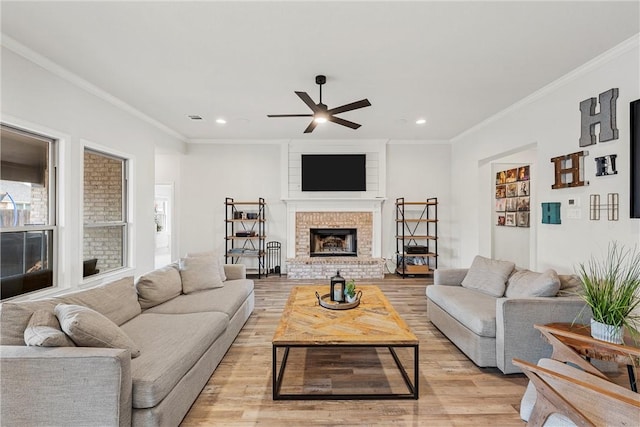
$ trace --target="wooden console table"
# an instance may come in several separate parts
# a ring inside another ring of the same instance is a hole
[[[545,325],[534,325],[543,335],[553,347],[552,359],[564,362],[571,362],[586,371],[603,378],[609,379],[589,362],[590,359],[595,359],[623,364],[627,366],[631,390],[637,393],[637,386],[635,377],[634,368],[640,366],[640,346],[632,341],[630,337],[625,336],[625,344],[615,344],[591,338],[590,325],[584,325],[565,323],[553,323]]]

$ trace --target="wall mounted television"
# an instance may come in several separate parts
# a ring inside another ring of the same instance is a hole
[[[321,191],[366,191],[366,154],[302,154],[302,192]]]

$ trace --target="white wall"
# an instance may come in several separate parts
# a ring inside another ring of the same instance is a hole
[[[387,194],[387,200],[383,206],[383,257],[395,259],[396,244],[395,203],[396,198],[404,197],[406,201],[422,201],[432,197],[438,197],[438,250],[439,254],[438,267],[443,268],[450,267],[452,263],[451,236],[451,199],[450,176],[451,152],[449,143],[413,142],[392,142],[387,145],[387,174],[386,178]]]
[[[283,244],[282,255],[286,254],[286,243],[283,238],[286,234],[285,207],[280,197],[280,170],[287,167],[281,163],[279,143],[255,143],[229,142],[231,143],[189,144],[188,152],[180,158],[181,180],[176,187],[180,198],[175,201],[179,217],[178,233],[180,237],[178,254],[183,257],[187,252],[215,250],[224,253],[225,222],[225,197],[230,197],[237,201],[257,201],[260,196],[266,200],[266,225],[267,241],[278,241]]]
[[[286,232],[286,207],[281,198],[289,196],[289,146],[293,143],[285,141],[253,143],[235,141],[227,143],[190,144],[186,155],[158,155],[156,176],[159,183],[176,182],[176,214],[178,218],[179,256],[191,251],[217,250],[223,253],[225,232],[224,223],[224,197],[231,197],[240,201],[255,200],[259,197],[265,197],[267,204],[267,241],[281,241],[283,260],[287,252]],[[442,266],[450,265],[450,193],[449,180],[450,148],[448,143],[410,142],[391,142],[383,145],[379,158],[386,158],[386,174],[382,173],[379,188],[386,190],[387,201],[383,204],[382,257],[394,259],[395,249],[395,213],[394,202],[397,197],[404,197],[408,200],[423,200],[429,197],[439,197],[439,208],[440,262]],[[355,145],[362,147],[363,141],[331,141],[331,146],[340,153],[340,146],[350,150]],[[374,151],[380,151],[380,141],[373,141]]]
[[[560,272],[572,272],[576,263],[587,260],[592,254],[600,255],[612,239],[630,245],[638,244],[640,237],[640,221],[629,219],[629,102],[640,97],[639,37],[635,37],[559,80],[504,112],[453,140],[451,176],[454,211],[453,222],[454,257],[459,266],[468,266],[476,254],[491,256],[490,230],[486,219],[492,208],[492,199],[487,197],[495,180],[489,168],[484,167],[484,159],[501,157],[536,144],[537,152],[533,167],[536,171],[535,190],[536,206],[532,205],[539,223],[540,202],[562,202],[562,225],[536,224],[534,263],[532,269],[556,268]],[[620,88],[617,104],[617,124],[620,139],[587,147],[589,154],[585,161],[586,176],[591,183],[588,187],[553,190],[554,170],[550,158],[579,151],[580,121],[579,102],[612,88]],[[588,216],[589,194],[600,194],[604,201],[608,192],[620,193],[620,221],[607,221],[606,216],[599,221],[589,221]],[[609,154],[618,154],[618,175],[605,177],[595,177],[595,157]],[[568,219],[565,211],[570,198],[579,199],[581,219]],[[522,244],[517,238],[512,245]]]
[[[153,208],[154,186],[154,150],[156,145],[182,150],[185,143],[144,121],[70,82],[70,74],[51,68],[55,73],[48,70],[46,60],[39,61],[39,65],[12,50],[3,46],[1,76],[2,90],[1,105],[3,122],[60,139],[59,182],[60,189],[58,210],[59,238],[60,243],[58,281],[61,287],[76,287],[81,280],[82,272],[81,234],[82,228],[81,201],[83,144],[90,143],[133,157],[133,209],[132,228],[134,247],[133,260],[135,269],[122,273],[139,274],[154,268],[154,231]],[[29,53],[33,59],[37,54]]]

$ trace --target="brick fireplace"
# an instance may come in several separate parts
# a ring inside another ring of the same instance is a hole
[[[304,200],[288,201],[288,236],[295,245],[288,245],[287,264],[288,277],[298,279],[328,279],[340,270],[342,276],[348,279],[381,278],[384,276],[384,260],[380,257],[381,245],[381,224],[380,220],[382,199],[350,199],[322,200]],[[357,240],[356,253],[349,256],[339,253],[317,256],[312,256],[311,243],[311,230],[321,230],[325,233],[338,235],[336,245],[341,246],[340,237],[346,230],[354,230]],[[329,232],[335,229],[335,233]]]

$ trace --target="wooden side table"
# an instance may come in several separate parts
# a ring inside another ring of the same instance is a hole
[[[609,378],[589,362],[590,359],[595,359],[614,362],[620,364],[626,364],[631,388],[634,392],[638,391],[635,377],[634,368],[640,366],[640,346],[632,341],[630,337],[625,336],[625,344],[615,344],[595,339],[591,335],[590,326],[566,323],[553,323],[545,325],[534,325],[543,335],[553,347],[552,359],[564,362],[571,362],[586,371],[603,378]]]

